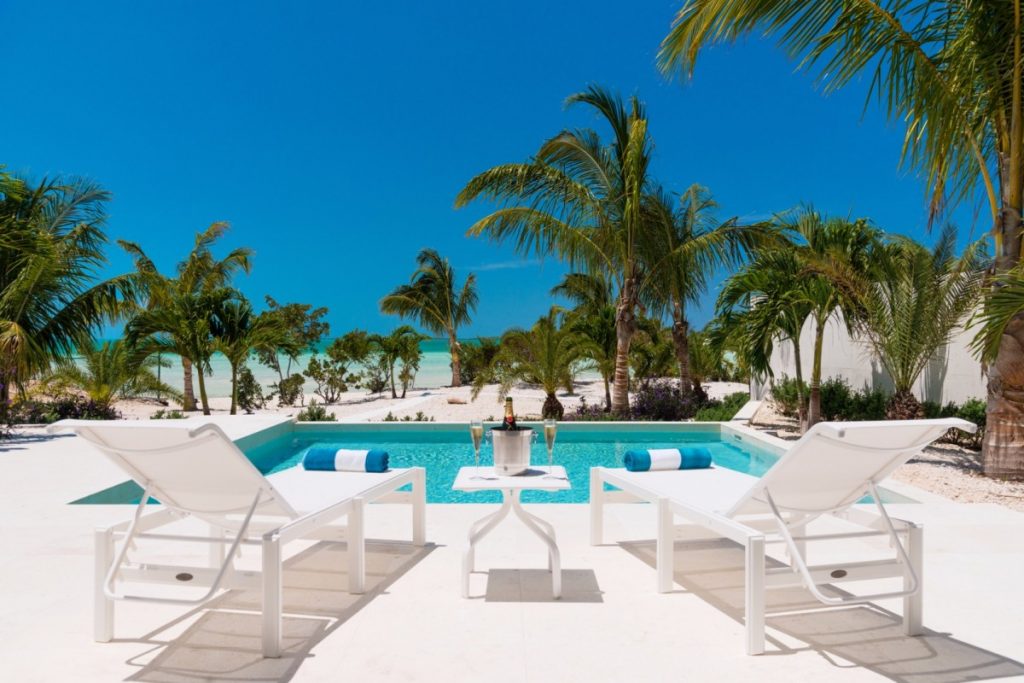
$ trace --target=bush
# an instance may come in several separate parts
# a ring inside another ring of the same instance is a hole
[[[150,420],[167,419],[183,419],[187,417],[180,410],[170,410],[160,409],[150,416]]]
[[[837,420],[844,419],[844,415],[850,412],[855,401],[855,393],[844,379],[840,377],[834,377],[826,380],[820,384],[821,412],[824,420]]]
[[[707,394],[692,392],[683,394],[677,381],[669,379],[642,381],[633,401],[631,415],[633,420],[679,421],[692,418],[702,406],[701,396]]]
[[[393,413],[389,411],[382,421],[387,422],[434,422],[435,420],[433,416],[428,417],[421,411],[417,411],[415,417],[408,415],[406,415],[401,418],[396,417]]]
[[[237,398],[238,406],[243,409],[246,413],[251,413],[255,410],[262,409],[265,405],[267,399],[264,395],[261,385],[257,382],[251,370],[246,366],[242,366],[239,371],[238,377]]]
[[[790,417],[797,417],[799,409],[799,397],[798,388],[802,387],[803,395],[807,397],[808,389],[806,383],[800,383],[794,378],[790,378],[783,374],[778,380],[774,382],[771,391],[771,397],[778,410],[783,416]]]
[[[566,412],[563,416],[562,421],[579,421],[583,422],[614,421],[621,419],[621,418],[612,413],[605,411],[602,403],[591,405],[587,403],[585,397],[581,397],[581,401],[574,411]]]
[[[749,401],[750,397],[747,392],[736,392],[726,397],[721,401],[716,400],[710,401],[703,407],[698,410],[695,417],[696,421],[730,421],[742,407]]]
[[[301,374],[295,373],[270,387],[275,391],[270,395],[271,399],[275,394],[278,396],[278,402],[279,406],[291,406],[303,397],[303,389],[304,379]]]
[[[112,420],[121,418],[121,414],[110,405],[97,402],[81,396],[68,395],[58,397],[46,402],[34,400],[28,400],[20,401],[12,406],[9,419],[12,424],[50,423],[65,419],[100,420]]]
[[[325,407],[317,403],[316,399],[311,399],[309,406],[305,409],[299,412],[297,416],[297,420],[303,422],[332,422],[336,421],[336,417],[331,413],[327,411]]]
[[[865,389],[854,393],[851,397],[849,406],[842,410],[835,419],[848,421],[881,420],[886,419],[886,407],[890,396],[881,389]]]

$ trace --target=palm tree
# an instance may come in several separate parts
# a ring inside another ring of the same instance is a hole
[[[644,206],[653,184],[649,174],[652,147],[643,106],[635,96],[626,103],[603,88],[593,86],[566,99],[568,105],[583,104],[593,108],[612,129],[612,143],[604,145],[596,132],[586,129],[564,131],[544,143],[531,161],[496,166],[474,177],[457,196],[456,207],[462,207],[479,198],[499,202],[501,208],[475,223],[467,233],[474,236],[485,235],[496,241],[512,240],[520,252],[556,256],[591,273],[606,273],[613,277],[618,295],[616,306],[616,357],[612,401],[613,412],[629,414],[629,348],[637,327],[637,311],[646,282],[643,256],[652,252],[643,245],[651,238],[650,217]]]
[[[177,401],[181,401],[181,393],[158,379],[155,370],[163,362],[154,356],[154,346],[134,348],[124,340],[106,341],[95,347],[90,340],[85,340],[77,347],[81,362],[71,358],[62,359],[44,381],[50,385],[83,391],[90,399],[104,407],[109,407],[114,400],[144,397],[165,394]]]
[[[876,356],[893,380],[894,390],[887,407],[887,418],[892,419],[910,419],[924,416],[921,405],[912,392],[912,386],[939,349],[947,344],[966,316],[975,306],[983,278],[983,244],[970,245],[958,259],[955,254],[956,235],[952,226],[946,226],[931,252],[910,239],[902,239],[879,251],[879,277],[872,283],[866,298],[866,316],[863,328]]]
[[[398,363],[402,364],[399,376],[402,383],[402,393],[401,398],[405,398],[407,388],[413,379],[421,358],[420,343],[428,338],[407,325],[402,325],[386,335],[373,334],[368,337],[372,352],[376,357],[379,366],[388,380],[393,398],[398,398],[395,379],[395,368]]]
[[[756,364],[766,365],[772,339],[781,333],[793,341],[799,366],[799,334],[808,315],[813,323],[814,340],[805,429],[821,420],[820,390],[825,329],[829,320],[842,318],[850,331],[863,316],[861,301],[871,266],[871,256],[879,243],[880,233],[866,221],[824,217],[808,206],[797,211],[777,216],[774,221],[780,234],[793,240],[787,248],[771,248],[760,252],[752,265],[726,287],[727,296],[719,307],[728,310],[741,300],[749,310],[764,306],[762,312],[744,318],[757,356]]]
[[[798,418],[802,427],[806,427],[807,409],[807,398],[804,394],[804,382],[800,338],[802,330],[812,311],[811,303],[801,288],[802,280],[801,266],[791,250],[762,252],[755,259],[725,281],[717,303],[717,316],[710,326],[710,334],[714,344],[720,348],[731,347],[741,354],[741,361],[758,377],[773,376],[770,361],[776,341],[792,344],[798,397]]]
[[[686,312],[687,303],[697,303],[707,290],[709,278],[718,267],[736,267],[750,250],[764,242],[769,233],[763,224],[741,225],[734,219],[720,223],[713,217],[717,205],[707,188],[693,184],[679,197],[678,206],[663,190],[653,194],[651,205],[662,240],[648,260],[655,264],[661,260],[660,254],[673,254],[661,267],[652,267],[658,285],[650,290],[648,312],[657,315],[669,312],[672,322],[671,331],[679,372],[680,388],[688,394],[700,381],[691,376],[688,345],[690,333]]]
[[[8,403],[13,385],[23,392],[25,384],[30,378],[46,371],[51,365],[72,356],[80,339],[91,339],[102,324],[119,316],[125,304],[137,296],[137,281],[132,275],[124,275],[101,281],[95,281],[96,272],[106,263],[103,249],[107,241],[103,228],[106,218],[104,206],[110,194],[91,182],[75,179],[44,179],[35,186],[24,180],[0,173],[0,407]]]
[[[564,414],[564,407],[555,394],[560,387],[571,391],[574,366],[583,356],[586,342],[558,321],[560,310],[553,306],[547,315],[541,317],[530,330],[514,329],[508,331],[502,336],[501,349],[495,358],[489,372],[481,373],[473,385],[473,400],[477,397],[485,384],[496,381],[500,384],[499,401],[503,400],[518,381],[540,385],[546,396],[541,415],[546,419],[561,419]]]
[[[227,359],[231,368],[231,394],[230,415],[237,414],[239,372],[253,352],[258,349],[276,348],[287,338],[287,330],[273,317],[255,315],[249,300],[239,297],[219,300],[213,310],[211,320],[211,332],[214,342],[214,348],[222,353]]]
[[[692,72],[701,49],[709,43],[736,39],[752,31],[779,35],[782,45],[806,67],[818,66],[828,90],[838,89],[870,72],[869,97],[885,103],[890,119],[907,122],[903,159],[925,175],[933,213],[979,192],[985,197],[993,224],[996,284],[988,297],[999,297],[1004,275],[1012,282],[1021,259],[1024,206],[1024,14],[1017,2],[937,2],[909,3],[898,0],[821,0],[812,3],[798,0],[687,0],[662,46],[661,65],[666,72]],[[984,471],[991,476],[1024,479],[1024,372],[1024,310],[1008,320],[999,315],[984,318],[987,324],[1009,324],[983,333],[979,346],[994,353],[988,366],[988,413],[983,455]],[[994,351],[986,339],[1004,338]]]
[[[574,332],[589,342],[585,346],[586,356],[601,376],[604,387],[606,412],[612,411],[611,383],[614,376],[617,344],[616,327],[616,308],[610,282],[601,275],[586,273],[567,273],[561,282],[551,290],[551,295],[564,297],[575,305],[566,315],[566,325]]]
[[[122,240],[118,243],[133,257],[137,271],[145,284],[149,296],[147,325],[136,325],[136,335],[144,328],[164,335],[167,348],[180,356],[184,374],[184,393],[183,410],[196,410],[192,370],[193,364],[199,363],[199,381],[203,412],[210,414],[205,392],[204,370],[209,366],[205,361],[212,352],[213,344],[209,322],[215,303],[226,296],[223,292],[210,296],[217,290],[223,290],[239,270],[250,273],[252,249],[236,248],[219,261],[213,256],[211,248],[230,226],[225,222],[217,222],[196,235],[193,248],[185,260],[178,264],[176,277],[163,276],[138,244]],[[160,325],[163,329],[154,328],[154,324]],[[183,319],[176,316],[192,316]]]
[[[457,285],[455,272],[448,260],[432,249],[423,249],[417,256],[417,268],[411,278],[410,284],[399,286],[380,301],[382,312],[413,319],[432,333],[447,335],[452,367],[452,386],[461,386],[460,345],[457,334],[460,327],[469,323],[478,303],[475,274],[470,273],[460,289]]]

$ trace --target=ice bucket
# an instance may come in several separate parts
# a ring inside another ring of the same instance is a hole
[[[536,432],[531,429],[526,428],[517,430],[501,430],[493,429],[489,432],[493,442],[494,466],[496,474],[506,476],[513,476],[523,473],[529,468],[530,460],[531,445],[536,436]]]

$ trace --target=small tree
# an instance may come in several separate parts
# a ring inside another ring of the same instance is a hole
[[[351,366],[365,364],[370,352],[370,343],[368,334],[361,330],[354,330],[334,340],[325,351],[325,355],[322,359],[316,355],[312,356],[303,374],[314,381],[318,387],[313,391],[329,404],[335,403],[340,398],[340,394],[348,391],[349,387],[359,381],[359,375],[350,371]]]
[[[278,375],[279,383],[293,375],[292,369],[301,354],[315,352],[322,339],[330,333],[329,323],[323,320],[328,312],[326,307],[313,308],[311,304],[292,303],[280,304],[269,295],[265,297],[268,309],[260,314],[260,318],[269,319],[273,321],[286,331],[284,337],[275,345],[257,350],[257,356],[260,363],[274,370]]]
[[[388,335],[370,335],[371,353],[376,365],[390,386],[392,398],[398,398],[395,379],[396,366],[399,366],[399,378],[402,383],[402,398],[405,398],[407,388],[413,381],[422,355],[419,346],[420,342],[427,338],[406,325],[398,327]]]

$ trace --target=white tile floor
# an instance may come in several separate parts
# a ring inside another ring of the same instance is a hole
[[[769,653],[760,657],[744,657],[738,599],[742,594],[739,553],[724,542],[677,547],[677,591],[664,596],[654,591],[652,510],[641,504],[609,508],[606,546],[588,546],[586,505],[531,506],[556,526],[566,569],[563,601],[552,601],[543,545],[514,519],[501,526],[480,545],[470,600],[459,598],[459,561],[466,528],[488,506],[428,505],[428,548],[417,551],[405,542],[372,541],[368,558],[370,592],[360,597],[345,594],[344,545],[319,544],[297,552],[286,573],[286,655],[277,661],[259,657],[258,596],[231,593],[210,607],[186,613],[180,608],[119,604],[114,643],[91,642],[91,528],[125,518],[126,507],[67,506],[67,502],[124,479],[74,437],[33,442],[0,443],[0,513],[6,550],[0,555],[0,681],[483,681],[606,681],[821,680],[966,681],[1024,677],[1024,516],[993,505],[966,505],[937,501],[892,507],[894,514],[926,524],[926,636],[903,638],[892,605],[791,612],[808,603],[804,591],[774,592],[770,605],[792,611],[769,618]],[[408,539],[408,510],[383,504],[368,510],[368,536],[373,539]]]

